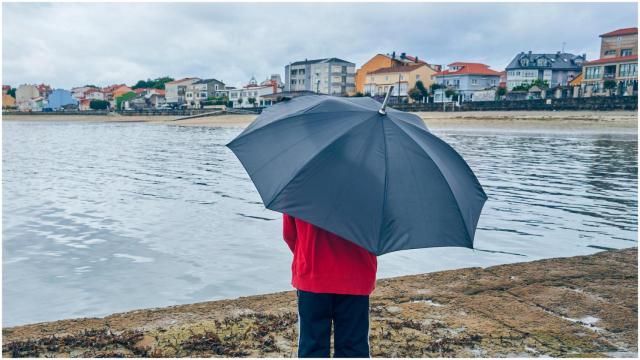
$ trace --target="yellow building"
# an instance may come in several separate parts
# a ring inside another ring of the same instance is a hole
[[[365,92],[364,88],[367,81],[366,78],[367,74],[380,69],[390,67],[412,65],[421,64],[430,65],[416,56],[407,55],[405,52],[398,55],[394,52],[390,54],[377,54],[365,63],[356,71],[355,82],[356,91],[361,93]]]
[[[2,108],[11,108],[15,107],[16,103],[14,98],[11,95],[7,94],[3,94],[2,101]]]
[[[385,95],[392,84],[394,89],[391,95],[393,96],[408,97],[408,91],[415,87],[417,81],[421,81],[426,89],[434,82],[431,78],[437,71],[427,64],[415,64],[413,65],[395,66],[380,69],[367,73],[364,86],[364,93],[368,94],[381,96]]]

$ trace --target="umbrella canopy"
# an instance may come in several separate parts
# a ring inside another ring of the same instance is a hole
[[[289,214],[351,241],[377,255],[405,249],[451,246],[472,247],[476,227],[486,196],[476,177],[461,156],[446,143],[431,133],[418,116],[391,109],[379,113],[380,103],[370,98],[344,98],[310,94],[277,104],[267,109],[228,145],[244,166],[268,209]]]

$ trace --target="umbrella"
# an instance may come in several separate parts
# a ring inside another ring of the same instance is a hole
[[[407,249],[450,246],[473,248],[474,234],[483,205],[487,198],[475,175],[460,155],[451,147],[429,131],[422,120],[416,115],[387,108],[383,105],[369,97],[348,98],[319,95],[300,96],[267,108],[246,129],[227,145],[239,159],[255,185],[266,208],[291,215],[324,229],[365,248],[376,255]]]

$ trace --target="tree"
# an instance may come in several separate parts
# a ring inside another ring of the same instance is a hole
[[[603,84],[603,89],[611,91],[616,88],[617,85],[615,81],[610,79],[609,80],[605,80]]]
[[[361,92],[356,92],[354,96],[357,97],[363,97],[363,93]]]
[[[256,99],[252,97],[248,98],[249,105],[250,104],[254,106],[256,105]]]
[[[503,87],[499,87],[496,92],[496,95],[501,98],[502,97],[506,95],[507,91],[507,89]]]
[[[7,94],[13,97],[14,99],[16,96],[16,88],[12,88],[7,91]]]
[[[445,96],[447,97],[451,97],[452,99],[452,101],[457,101],[457,96],[458,98],[457,92],[453,89],[450,88],[445,90]]]
[[[408,94],[410,98],[417,102],[421,101],[423,97],[419,89],[416,88],[418,87],[415,87],[410,90],[409,90]]]
[[[96,110],[105,110],[109,108],[109,102],[104,100],[91,100],[89,106],[91,109]]]
[[[140,80],[131,88],[133,89],[146,88],[165,89],[165,83],[175,80],[173,78],[166,76],[163,77],[161,77],[154,79]]]
[[[415,88],[420,91],[420,93],[424,99],[425,98],[428,96],[428,91],[425,87],[422,81],[418,80],[416,83]]]
[[[98,88],[98,87],[94,85],[88,84],[89,85],[84,85],[84,87],[94,88]]]
[[[434,83],[430,85],[430,92],[433,93],[437,90],[443,88],[443,86],[439,84],[435,83]]]
[[[238,100],[238,104],[241,105],[243,103],[243,99],[240,97]]]

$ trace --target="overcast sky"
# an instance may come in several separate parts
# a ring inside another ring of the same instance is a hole
[[[70,4],[33,4],[3,3],[3,83],[16,86],[22,83],[48,83],[55,87],[69,88],[90,83],[101,86],[117,83],[134,84],[137,80],[167,75],[177,78],[191,76],[206,78],[215,77],[232,86],[245,85],[253,74],[260,81],[272,73],[284,74],[284,66],[291,61],[327,57],[339,57],[360,65],[377,53],[405,52],[435,64],[446,64],[456,61],[483,62],[501,71],[515,55],[521,51],[556,52],[565,44],[565,51],[577,54],[587,53],[588,59],[598,58],[600,40],[598,35],[619,28],[637,26],[637,3],[611,4],[461,4],[193,4]]]

